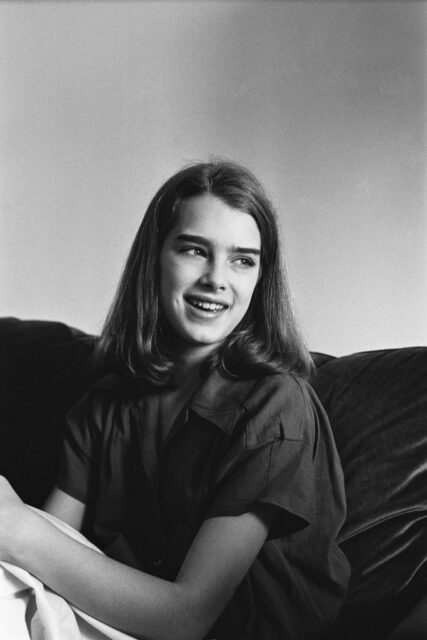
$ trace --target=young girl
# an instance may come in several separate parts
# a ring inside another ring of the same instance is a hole
[[[327,418],[306,379],[312,364],[296,330],[281,262],[277,227],[271,205],[255,177],[241,166],[224,162],[211,162],[185,167],[162,186],[149,206],[133,244],[119,287],[99,341],[98,355],[106,374],[70,412],[62,466],[57,483],[44,509],[79,530],[106,553],[105,557],[69,538],[21,502],[4,479],[0,485],[0,558],[25,568],[73,604],[106,623],[141,639],[300,640],[326,637],[343,599],[348,578],[348,566],[335,541],[345,515],[342,473]]]

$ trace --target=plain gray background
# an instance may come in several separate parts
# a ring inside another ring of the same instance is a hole
[[[245,163],[262,179],[278,210],[296,308],[310,348],[339,355],[353,351],[427,343],[426,118],[426,51],[427,3],[406,1],[237,1],[232,0],[0,2],[0,315],[60,320],[91,332],[99,332],[130,245],[146,206],[161,182],[186,162],[218,155]]]

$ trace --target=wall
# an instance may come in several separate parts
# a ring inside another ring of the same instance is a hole
[[[0,314],[57,319],[96,333],[100,328],[133,236],[148,201],[162,181],[185,162],[218,154],[248,165],[262,179],[278,209],[297,312],[311,348],[334,353],[427,343],[426,135],[426,2],[224,1],[159,1],[61,2],[1,2],[0,7]]]

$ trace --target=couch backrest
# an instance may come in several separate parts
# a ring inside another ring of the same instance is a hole
[[[337,358],[322,366],[312,382],[330,418],[345,475],[348,511],[340,542],[351,564],[353,573],[347,605],[343,613],[346,620],[346,631],[342,638],[377,638],[409,609],[419,597],[427,592],[427,346],[358,353]],[[367,617],[371,636],[367,634]]]
[[[7,477],[24,500],[31,505],[39,506],[43,503],[54,483],[60,456],[65,415],[69,408],[86,392],[94,376],[91,360],[91,355],[95,342],[95,338],[57,322],[21,320],[14,318],[1,318],[0,323],[0,472]]]

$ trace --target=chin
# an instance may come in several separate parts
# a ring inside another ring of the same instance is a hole
[[[221,343],[223,340],[223,338],[212,338],[193,336],[190,342],[194,346],[203,348],[204,347],[214,347]]]
[[[204,348],[213,348],[217,346],[224,341],[225,337],[221,334],[222,335],[213,335],[211,334],[207,335],[203,333],[192,332],[188,332],[185,339],[188,343],[195,347]]]

